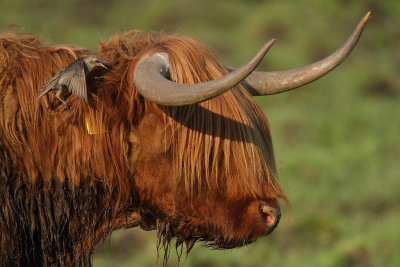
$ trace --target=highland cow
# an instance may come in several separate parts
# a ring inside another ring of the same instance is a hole
[[[101,42],[99,50],[91,53],[109,62],[111,67],[87,79],[88,104],[67,92],[62,96],[70,107],[67,111],[54,94],[49,93],[38,100],[39,90],[53,75],[76,59],[86,56],[90,51],[63,45],[48,47],[33,35],[8,32],[0,36],[0,266],[90,265],[94,246],[118,229],[140,226],[144,230],[158,230],[160,244],[166,247],[174,237],[178,245],[186,245],[188,251],[198,239],[218,248],[231,248],[250,243],[274,230],[280,220],[279,199],[288,200],[278,183],[268,122],[262,110],[253,99],[252,95],[274,94],[292,89],[319,78],[339,64],[350,52],[356,43],[368,18],[367,14],[345,44],[331,56],[303,68],[288,71],[267,73],[252,72],[274,41],[268,42],[250,62],[236,70],[226,67],[213,58],[207,50],[190,38],[181,36],[154,36],[137,31],[115,36],[106,42]]]

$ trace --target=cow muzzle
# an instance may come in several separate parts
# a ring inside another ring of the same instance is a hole
[[[279,208],[275,208],[265,203],[261,203],[259,206],[259,211],[261,216],[264,221],[266,226],[266,230],[265,235],[267,235],[273,231],[277,226],[279,223],[281,217],[281,213]]]

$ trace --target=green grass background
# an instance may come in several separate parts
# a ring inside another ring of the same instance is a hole
[[[214,55],[228,65],[239,66],[252,56],[263,43],[272,38],[278,39],[258,70],[282,70],[301,66],[322,58],[339,47],[367,11],[372,10],[372,16],[357,47],[343,64],[327,76],[298,90],[284,94],[257,98],[270,121],[281,185],[291,201],[290,207],[283,211],[283,218],[279,226],[271,235],[243,248],[220,251],[202,247],[198,244],[188,256],[181,259],[181,265],[192,266],[400,266],[400,26],[400,5],[398,0],[340,0],[336,1],[314,0],[281,1],[243,0],[190,0],[186,1],[168,0],[107,1],[103,0],[72,1],[26,0],[0,0],[0,29],[4,32],[11,23],[23,26],[20,30],[37,34],[49,44],[72,44],[96,50],[99,40],[105,40],[115,33],[136,29],[159,32],[188,34],[211,48]],[[95,250],[94,266],[157,266],[162,264],[162,253],[157,262],[156,238],[154,232],[133,229],[116,232]],[[169,266],[176,266],[176,253],[172,248]]]

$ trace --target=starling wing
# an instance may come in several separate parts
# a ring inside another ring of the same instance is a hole
[[[63,69],[55,75],[41,88],[42,92],[39,96],[38,99],[47,93],[52,90],[68,89],[71,93],[76,95],[79,98],[87,103],[87,91],[86,82],[85,67],[84,63],[82,59],[78,59],[73,62],[65,68]]]
[[[87,97],[86,77],[85,72],[85,67],[84,62],[81,58],[72,63],[66,68],[65,68],[63,72],[60,76],[58,83],[63,87],[69,90],[73,94],[82,100],[87,103],[88,102]]]

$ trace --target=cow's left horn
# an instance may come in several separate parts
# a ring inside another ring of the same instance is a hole
[[[168,54],[161,52],[150,55],[147,55],[139,61],[134,72],[134,82],[137,89],[141,95],[151,101],[162,105],[171,106],[180,106],[198,103],[215,97],[227,91],[239,83],[244,79],[255,69],[269,49],[276,40],[273,39],[265,44],[249,62],[232,72],[222,77],[215,80],[194,84],[182,84],[171,81],[166,78],[169,69]]]
[[[253,95],[267,95],[281,93],[301,86],[311,82],[325,75],[341,63],[345,59],[355,46],[370,16],[370,12],[368,12],[359,23],[351,35],[343,45],[331,55],[319,61],[303,67],[291,70],[271,72],[252,72],[242,83],[249,91]],[[230,71],[234,69],[226,68]]]

